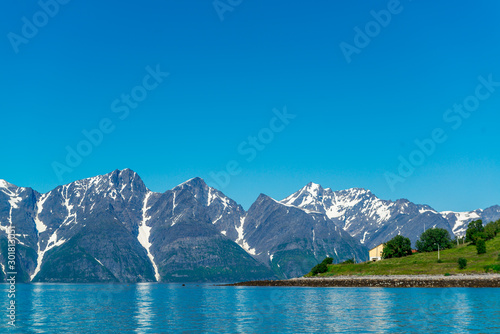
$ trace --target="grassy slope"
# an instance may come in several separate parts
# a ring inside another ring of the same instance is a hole
[[[440,252],[440,256],[442,263],[437,263],[437,252],[423,253],[419,253],[405,257],[358,264],[332,265],[328,265],[328,272],[316,276],[349,275],[404,275],[435,274],[435,275],[448,273],[453,274],[460,274],[485,273],[485,266],[490,265],[495,265],[500,266],[500,235],[495,238],[486,242],[487,250],[487,254],[478,255],[475,246],[461,245],[455,248],[446,250]],[[467,258],[467,268],[460,270],[457,263],[459,257]],[[311,276],[310,273],[305,276]]]

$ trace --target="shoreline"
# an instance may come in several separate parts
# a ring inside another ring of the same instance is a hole
[[[470,275],[452,275],[448,276],[440,275],[392,275],[382,276],[378,275],[366,276],[341,276],[319,277],[307,277],[295,278],[284,280],[274,280],[252,281],[229,284],[223,286],[258,286],[281,287],[379,287],[407,288],[414,287],[472,287],[476,288],[481,287],[500,287],[500,274],[472,274]]]

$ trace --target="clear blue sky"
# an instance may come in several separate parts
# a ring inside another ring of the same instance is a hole
[[[196,175],[248,208],[261,192],[280,200],[312,180],[334,190],[363,186],[384,199],[404,198],[442,210],[470,210],[500,203],[500,158],[498,125],[500,121],[500,86],[485,99],[455,131],[456,121],[444,121],[445,111],[475,93],[479,75],[500,81],[500,4],[496,1],[442,3],[422,0],[402,1],[386,26],[369,33],[374,37],[347,60],[339,45],[344,42],[354,46],[355,26],[363,31],[374,18],[370,13],[393,6],[387,1],[243,1],[220,18],[211,1],[80,1],[72,0],[46,21],[36,1],[4,1],[0,15],[1,160],[0,178],[20,186],[30,186],[43,193],[61,184],[127,167],[137,171],[151,190],[164,191]],[[429,138],[435,128],[442,128],[447,137],[404,182],[397,183],[392,190],[385,178],[387,172],[398,174],[399,156],[407,158],[417,147],[413,141]],[[57,177],[53,167],[54,160],[64,165],[68,146],[75,149],[85,138],[81,131],[95,129],[103,119],[110,119],[113,128],[75,168]],[[251,136],[268,135],[274,107],[282,111],[284,106],[296,117],[258,152],[252,162],[237,150]],[[140,93],[147,66],[170,74],[125,116],[112,111],[125,106],[120,100],[122,94]],[[237,161],[240,173],[231,177],[229,185],[219,186],[209,173],[225,170],[228,161]],[[24,25],[23,17],[40,25],[36,34]]]

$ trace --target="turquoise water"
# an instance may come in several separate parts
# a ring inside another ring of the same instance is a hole
[[[0,326],[0,333],[222,333],[325,333],[329,332],[382,333],[500,333],[500,289],[486,288],[480,289],[464,288],[434,289],[416,288],[304,288],[238,287],[222,287],[205,284],[188,284],[184,287],[179,284],[102,285],[98,284],[18,284],[16,288],[16,329],[7,327],[7,285],[3,284],[1,300],[4,312]]]

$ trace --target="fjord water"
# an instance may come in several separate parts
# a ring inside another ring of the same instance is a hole
[[[17,325],[15,329],[7,327],[7,291],[1,298],[4,314],[0,329],[1,333],[219,333],[310,333],[314,332],[393,333],[397,332],[416,333],[500,333],[500,289],[488,288],[312,288],[286,287],[225,287],[208,284],[122,284],[116,285],[94,284],[18,284],[16,298]]]

